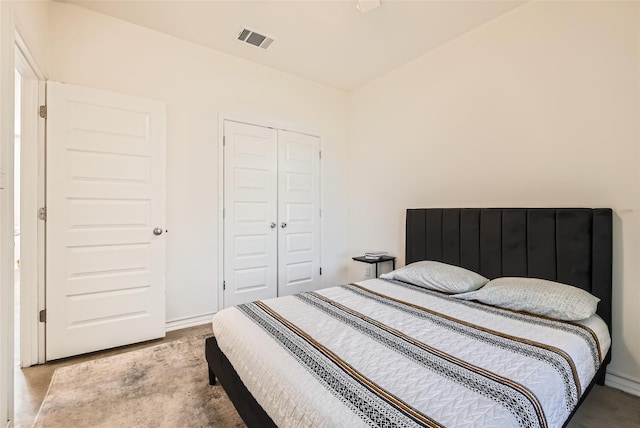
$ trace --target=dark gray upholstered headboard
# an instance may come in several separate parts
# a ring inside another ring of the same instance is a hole
[[[479,273],[490,279],[506,276],[533,277],[557,281],[585,289],[601,299],[598,308],[598,313],[611,329],[612,249],[612,209],[560,208],[452,208],[443,209],[431,208],[427,209],[408,209],[406,221],[406,264],[423,260],[433,260],[460,266]]]

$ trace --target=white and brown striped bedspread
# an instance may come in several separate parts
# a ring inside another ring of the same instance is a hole
[[[373,279],[360,283],[243,305],[223,310],[214,316],[213,329],[219,346],[233,365],[245,385],[278,426],[334,427],[383,426],[412,427],[560,427],[576,405],[582,393],[595,374],[610,345],[606,324],[597,316],[578,324],[556,321],[451,298],[442,294],[391,281]]]

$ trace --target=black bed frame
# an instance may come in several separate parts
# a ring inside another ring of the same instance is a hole
[[[460,266],[479,273],[490,279],[505,276],[532,277],[552,280],[583,288],[601,299],[597,311],[611,330],[612,250],[612,209],[563,208],[429,208],[425,209],[408,209],[406,219],[406,264],[423,260],[433,260]],[[215,337],[206,339],[205,350],[209,368],[209,382],[214,385],[217,377],[248,427],[275,427],[276,425],[243,384],[232,365],[218,346]],[[596,375],[565,424],[570,420],[595,384],[603,385],[607,366],[611,359],[610,350]]]

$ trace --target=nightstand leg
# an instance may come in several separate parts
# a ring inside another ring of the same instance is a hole
[[[378,278],[378,263],[375,263],[375,277]]]

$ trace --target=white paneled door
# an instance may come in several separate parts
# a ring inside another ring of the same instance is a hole
[[[278,295],[283,296],[313,290],[320,282],[320,228],[319,137],[294,132],[278,130],[278,207],[279,221],[278,248]]]
[[[224,302],[225,307],[260,299],[265,299],[277,296],[277,131],[273,129],[230,121],[224,121],[224,180],[225,184],[224,205],[224,279],[225,283]]]
[[[47,85],[48,118],[47,129],[46,335],[46,358],[51,360],[161,337],[165,335],[165,107],[161,102],[49,81]]]
[[[317,289],[320,283],[320,191],[319,138],[297,133],[230,121],[224,121],[224,307],[231,306],[252,301]]]

